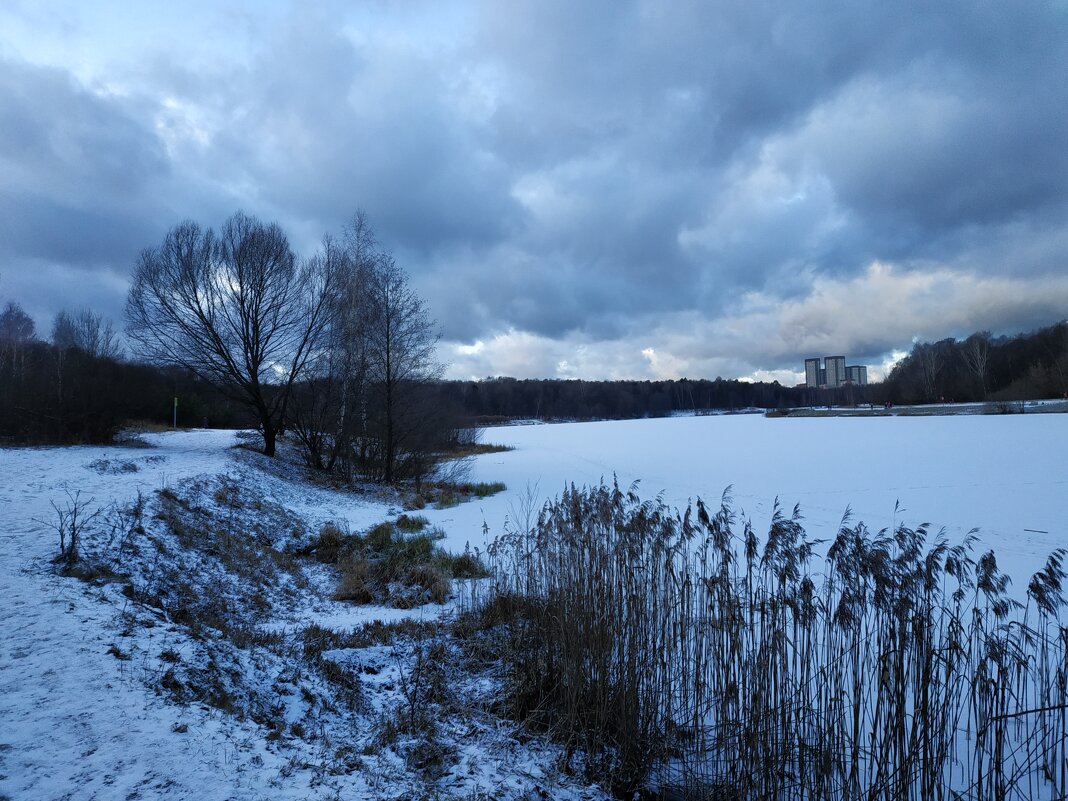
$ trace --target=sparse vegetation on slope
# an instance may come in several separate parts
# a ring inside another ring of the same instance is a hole
[[[73,492],[63,498],[77,507],[78,551],[69,557],[70,510],[63,504],[59,519],[67,534],[57,572],[83,580],[95,600],[110,598],[116,613],[99,648],[120,671],[186,712],[169,729],[175,735],[203,736],[197,727],[202,715],[233,721],[258,736],[233,746],[242,749],[264,746],[288,759],[275,781],[291,783],[300,772],[312,797],[336,797],[346,787],[359,797],[446,797],[460,785],[468,798],[490,798],[477,788],[497,786],[496,774],[528,759],[552,766],[557,750],[548,742],[520,744],[498,725],[481,703],[490,668],[471,669],[446,619],[359,622],[342,628],[317,622],[309,607],[341,610],[328,598],[336,573],[321,568],[364,563],[374,580],[370,586],[396,607],[426,602],[436,586],[445,598],[451,578],[486,574],[475,553],[449,557],[438,546],[439,535],[422,516],[405,515],[358,535],[330,525],[311,536],[303,522],[242,478],[220,477],[168,485],[125,506],[96,507],[91,499]],[[521,798],[526,787],[559,785],[541,772],[521,779],[506,795]],[[92,462],[93,473],[118,477],[132,471],[112,472]],[[416,586],[429,573],[426,587]]]
[[[459,555],[449,554],[434,544],[444,536],[438,529],[425,530],[427,523],[425,518],[402,515],[396,522],[383,522],[362,535],[345,532],[333,524],[325,525],[308,549],[321,561],[338,565],[340,576],[335,598],[363,604],[385,604],[404,609],[431,602],[441,604],[450,597],[453,578],[476,578],[489,575],[477,554],[469,550]]]

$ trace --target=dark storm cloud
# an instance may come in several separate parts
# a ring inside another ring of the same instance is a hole
[[[603,365],[613,374],[664,374],[675,369],[727,370],[784,369],[816,346],[873,357],[926,330],[941,336],[998,325],[1021,328],[1059,302],[1060,282],[1042,304],[1037,286],[1064,273],[1068,239],[1068,11],[1062,3],[943,3],[607,2],[530,2],[409,5],[272,7],[262,18],[253,6],[224,15],[205,9],[211,34],[188,56],[169,41],[99,69],[104,78],[85,85],[61,70],[0,61],[0,151],[5,177],[0,193],[5,258],[67,267],[84,276],[96,265],[129,265],[138,251],[186,216],[214,226],[237,207],[281,223],[304,253],[361,207],[429,300],[447,340],[471,345],[461,355],[471,370],[495,372],[491,361],[513,345],[534,365]],[[933,316],[931,327],[910,312],[899,326],[848,302],[850,291],[875,304],[880,296],[918,304]],[[707,343],[716,336],[742,354],[732,361]],[[228,23],[235,27],[233,53],[226,50]],[[993,302],[1014,293],[1026,303]]]
[[[612,4],[572,7],[544,2],[494,7],[487,15],[482,44],[506,77],[497,116],[497,146],[513,163],[525,165],[545,206],[526,230],[532,252],[542,252],[541,233],[557,245],[556,260],[587,265],[571,286],[573,294],[591,296],[569,317],[547,316],[529,329],[550,336],[576,327],[597,335],[605,314],[692,308],[720,314],[744,292],[774,288],[788,296],[809,292],[811,275],[826,272],[848,278],[876,257],[920,263],[933,257],[952,260],[966,241],[1026,216],[1064,208],[1068,171],[1064,146],[1068,51],[1063,9],[1038,5],[1024,7],[858,4],[783,9],[780,4]],[[1006,267],[977,253],[969,268],[995,272]],[[639,221],[670,208],[645,236]],[[629,288],[623,301],[613,289],[625,280]],[[1050,260],[1039,268],[1052,271],[1062,265]]]
[[[130,248],[145,236],[145,206],[155,205],[153,190],[168,178],[169,164],[160,141],[123,110],[120,104],[81,88],[66,72],[0,60],[0,172],[5,176],[0,186],[0,212],[4,233],[0,240],[0,253],[9,258],[26,257],[78,263],[106,264],[130,259]]]
[[[321,18],[295,18],[268,41],[249,67],[217,86],[211,143],[203,155],[238,181],[253,185],[252,200],[285,216],[338,224],[360,207],[366,208],[382,240],[421,259],[433,250],[457,241],[481,244],[499,240],[510,224],[509,176],[503,164],[481,144],[480,123],[464,114],[453,76],[437,62],[417,52],[384,51],[374,44],[358,45]],[[201,89],[197,87],[185,98],[191,105],[199,102]]]

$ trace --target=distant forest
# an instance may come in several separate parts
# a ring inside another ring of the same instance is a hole
[[[656,381],[523,380],[506,378],[444,383],[440,389],[444,399],[460,406],[465,414],[489,422],[506,418],[574,419],[615,419],[753,408],[784,409],[821,405],[916,404],[939,402],[1012,401],[1063,397],[1068,388],[1068,321],[1029,333],[996,338],[982,331],[960,341],[950,338],[935,343],[919,342],[882,383],[826,389],[781,386],[778,382],[756,383],[722,379],[687,379]]]
[[[913,404],[940,401],[1013,401],[1064,397],[1068,389],[1068,320],[1029,333],[1008,337],[994,337],[988,332],[978,332],[963,340],[945,339],[934,343],[918,342],[878,388],[879,396],[897,403]]]
[[[1068,390],[1068,321],[1013,337],[995,337],[981,331],[965,339],[917,343],[883,383],[825,390],[722,379],[683,379],[667,381],[585,381],[581,380],[493,378],[476,381],[428,381],[423,386],[438,409],[467,424],[485,425],[517,418],[562,419],[621,419],[752,408],[781,409],[823,405],[914,404],[933,402],[1000,402],[1063,397]],[[13,302],[0,313],[0,441],[37,443],[108,442],[130,420],[166,426],[172,423],[174,397],[178,396],[178,426],[244,427],[256,425],[245,408],[187,370],[132,363],[123,358],[119,347],[96,348],[84,324],[78,335],[62,337],[62,325],[54,328],[51,342],[37,338],[31,319]]]

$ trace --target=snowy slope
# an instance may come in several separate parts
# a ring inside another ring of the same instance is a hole
[[[104,448],[55,448],[0,451],[0,582],[3,586],[3,647],[0,651],[0,718],[3,722],[0,792],[13,799],[159,797],[165,794],[201,793],[203,798],[269,797],[268,785],[258,780],[264,769],[250,770],[255,757],[267,757],[275,775],[281,767],[260,750],[238,747],[248,735],[219,716],[204,715],[181,737],[173,729],[188,723],[189,711],[164,704],[128,674],[131,666],[110,656],[112,607],[87,600],[82,584],[50,574],[46,564],[56,549],[55,534],[34,520],[51,520],[50,500],[59,497],[58,485],[66,481],[99,504],[130,498],[138,486],[149,491],[166,482],[182,482],[206,471],[223,472],[229,467],[228,449],[234,434],[170,435],[166,449]],[[89,465],[99,460],[137,464],[137,474],[100,472]]]
[[[116,582],[91,584],[57,574],[51,562],[57,548],[51,501],[64,502],[67,487],[92,508],[127,504],[139,491],[154,499],[163,487],[177,495],[224,475],[249,492],[257,507],[273,502],[309,518],[311,532],[324,520],[339,520],[360,531],[400,511],[389,503],[291,480],[285,468],[247,451],[234,451],[234,432],[199,431],[144,436],[153,447],[0,449],[0,788],[0,799],[206,799],[409,798],[444,785],[469,798],[513,797],[547,788],[555,797],[602,798],[601,792],[547,772],[555,757],[555,747],[519,743],[510,733],[474,709],[443,718],[438,738],[450,756],[436,774],[413,770],[403,757],[405,741],[371,749],[372,738],[398,700],[398,671],[409,669],[411,654],[399,648],[341,652],[336,661],[356,659],[380,680],[362,682],[360,706],[351,713],[328,709],[329,689],[306,662],[287,663],[277,648],[237,648],[220,637],[194,635],[149,605],[129,602]],[[233,670],[234,682],[258,682],[249,692],[278,699],[284,725],[319,720],[323,731],[269,731],[243,715],[232,715],[208,704],[168,701],[166,667],[174,660],[193,671],[203,670],[205,657],[219,676]],[[311,566],[307,598],[281,602],[259,630],[289,635],[299,645],[302,628],[313,623],[346,631],[375,619],[439,618],[448,608],[432,606],[407,612],[332,602],[329,581]],[[155,539],[152,520],[145,541]]]

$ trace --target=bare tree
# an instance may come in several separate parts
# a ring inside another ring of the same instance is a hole
[[[10,362],[15,374],[23,375],[25,370],[25,353],[28,345],[35,340],[35,325],[33,319],[15,302],[9,301],[0,314],[0,369]]]
[[[388,483],[403,477],[420,477],[426,468],[425,454],[434,447],[434,432],[441,432],[441,425],[426,426],[433,410],[425,401],[426,382],[440,376],[441,367],[436,360],[437,332],[424,303],[411,286],[406,275],[389,255],[380,255],[370,276],[367,290],[366,353],[370,384],[375,394],[372,408],[375,439],[379,450],[382,480]]]
[[[991,337],[990,332],[985,331],[972,334],[965,342],[962,351],[965,362],[970,370],[976,377],[980,390],[980,399],[985,400],[987,392],[986,383],[987,369]]]
[[[345,232],[344,246],[346,258],[345,283],[338,297],[339,306],[335,315],[331,341],[340,399],[335,438],[338,466],[349,480],[353,477],[367,448],[368,436],[369,323],[372,317],[372,301],[369,290],[378,259],[377,240],[364,212],[359,209]]]
[[[302,379],[293,387],[291,425],[301,445],[306,464],[319,470],[333,471],[347,450],[349,441],[347,429],[350,418],[350,387],[354,379],[349,356],[351,349],[346,333],[350,327],[350,321],[356,314],[347,301],[352,293],[350,287],[353,282],[351,263],[344,248],[327,236],[324,241],[322,258],[326,259],[337,278],[335,291],[329,300],[330,308],[327,325],[320,339],[321,344],[308,359]]]
[[[57,315],[53,324],[51,340],[55,347],[63,349],[75,347],[94,357],[118,360],[122,355],[122,348],[112,322],[84,307],[76,312],[60,311]]]
[[[10,300],[0,314],[0,341],[7,343],[27,343],[33,340],[35,336],[35,326],[31,317],[16,303]]]
[[[324,237],[323,253],[332,260],[337,277],[335,290],[331,299],[331,314],[322,338],[323,344],[309,364],[305,379],[295,388],[293,402],[293,428],[303,447],[305,460],[309,466],[322,470],[339,472],[346,480],[352,480],[362,461],[361,452],[367,449],[367,330],[370,276],[378,258],[374,233],[364,213],[358,210],[346,231],[342,241]]]
[[[921,370],[921,378],[923,389],[924,399],[928,401],[934,401],[938,399],[937,387],[943,363],[943,354],[938,343],[919,343],[915,347],[913,352],[917,357]]]
[[[298,264],[287,239],[277,224],[266,224],[239,212],[226,221],[219,235],[188,220],[172,229],[158,248],[143,250],[136,268],[127,304],[128,336],[152,362],[184,366],[245,405],[257,416],[264,440],[264,454],[274,456],[278,431],[284,425],[293,387],[319,346],[331,313],[330,299],[336,278],[331,259],[322,254]]]
[[[434,389],[429,382],[441,372],[435,359],[436,331],[424,304],[392,257],[379,251],[366,215],[357,211],[341,244],[327,238],[323,251],[337,264],[333,272],[338,276],[327,325],[306,376],[294,392],[294,430],[302,444],[306,463],[321,470],[332,470],[350,480],[358,473],[369,479],[387,482],[423,478],[433,467],[455,428],[451,411],[433,399]]]

